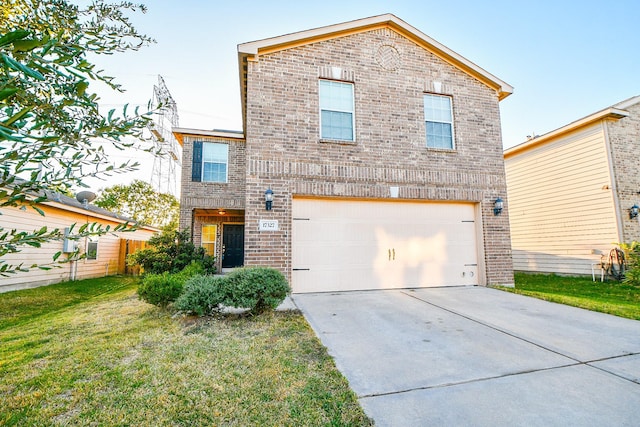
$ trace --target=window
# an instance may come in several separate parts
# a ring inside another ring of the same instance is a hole
[[[87,241],[86,255],[86,259],[89,260],[95,260],[97,259],[98,245],[98,238],[99,237],[95,236],[93,237],[89,237]]]
[[[335,140],[354,141],[354,107],[353,84],[326,80],[320,80],[319,85],[320,109],[320,116],[321,138]]]
[[[424,97],[424,106],[426,130],[426,139],[427,147],[432,148],[454,149],[453,126],[453,119],[451,97],[439,95],[426,94]]]
[[[212,256],[216,256],[216,247],[217,229],[217,225],[213,224],[203,224],[202,227],[201,241],[201,245],[205,250],[208,255]]]
[[[228,158],[228,145],[219,143],[211,143],[199,141],[195,141],[194,144],[192,168],[192,181],[197,182],[212,182],[227,183]]]

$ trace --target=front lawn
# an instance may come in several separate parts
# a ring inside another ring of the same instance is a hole
[[[170,313],[138,300],[134,282],[127,278],[106,278],[0,294],[0,425],[310,425],[370,425],[348,384],[300,314],[296,313],[275,313],[253,317],[238,317],[222,319],[172,317]]]
[[[569,277],[552,275],[515,273],[515,288],[500,288],[505,290],[546,300],[633,319],[640,320],[640,287],[613,281],[600,282],[600,281],[593,282],[591,277]]]
[[[106,277],[94,279],[60,283],[55,285],[4,293],[0,293],[0,331],[10,326],[20,324],[74,305],[80,303],[97,296],[110,294],[126,288],[131,288],[136,280],[132,277]]]

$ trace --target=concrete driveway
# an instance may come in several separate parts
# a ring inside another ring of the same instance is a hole
[[[640,426],[640,322],[547,302],[484,287],[456,287],[423,289],[304,294],[293,295],[293,300],[335,360],[337,367],[345,375],[367,414],[380,426],[485,426]]]

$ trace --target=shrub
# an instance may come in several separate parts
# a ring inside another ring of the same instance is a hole
[[[205,275],[207,272],[204,266],[198,261],[192,261],[192,262],[176,274],[186,283],[186,281],[195,276],[201,275]]]
[[[225,277],[225,281],[221,282],[223,297],[223,305],[240,308],[247,308],[252,312],[257,314],[275,308],[280,305],[290,291],[289,286],[284,276],[277,270],[265,267],[243,267],[235,270]]]
[[[161,274],[147,274],[142,280],[138,288],[138,294],[141,299],[148,303],[162,307],[166,307],[170,303],[176,300],[182,291],[185,279],[179,275],[165,272]]]
[[[640,242],[634,241],[629,244],[620,244],[620,246],[625,253],[627,270],[625,274],[624,283],[636,286],[640,286]]]
[[[216,276],[197,275],[192,277],[185,283],[182,294],[175,300],[174,307],[184,312],[196,314],[200,316],[218,313],[220,311],[223,300],[222,289],[222,283],[226,280],[222,277]]]
[[[130,265],[139,265],[144,269],[145,273],[158,274],[165,272],[174,273],[180,272],[194,261],[200,263],[206,273],[212,274],[216,272],[215,263],[215,258],[207,255],[203,247],[197,247],[190,241],[190,237],[188,231],[169,231],[165,230],[161,234],[152,236],[147,243],[149,247],[138,251],[128,256],[126,261]]]

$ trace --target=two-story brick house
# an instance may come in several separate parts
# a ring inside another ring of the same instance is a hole
[[[267,265],[280,269],[290,281],[294,292],[460,285],[513,284],[508,212],[496,210],[496,200],[507,200],[498,102],[513,91],[509,85],[393,15],[388,14],[238,45],[244,132],[173,129],[184,149],[180,226],[192,230],[194,241],[218,256],[221,268],[243,265]],[[273,193],[272,209],[267,209],[264,193]]]

